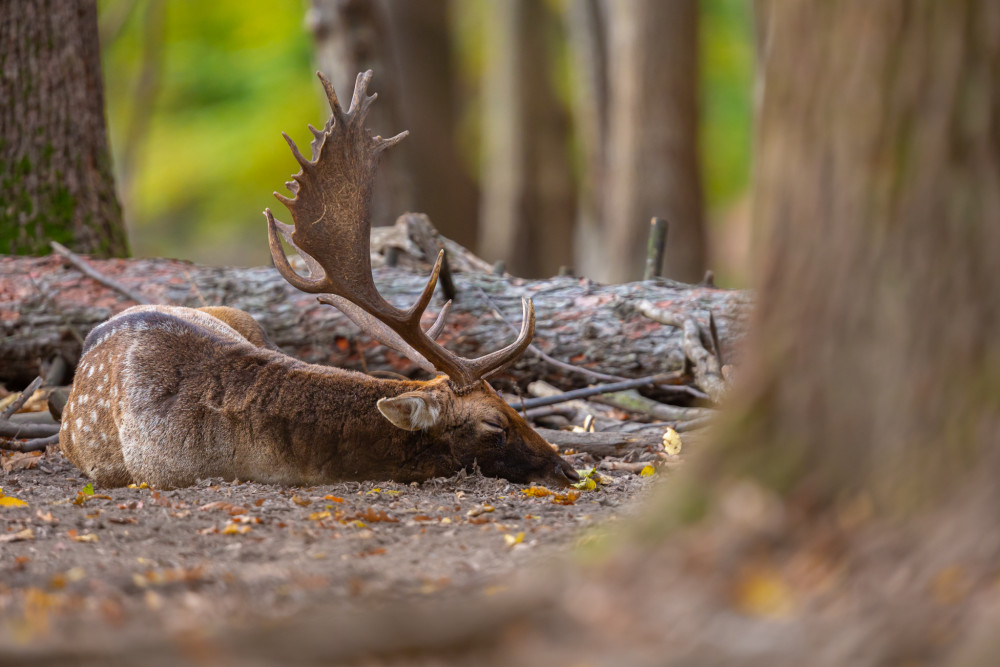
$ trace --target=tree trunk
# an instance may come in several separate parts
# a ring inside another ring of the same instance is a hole
[[[533,277],[554,275],[560,267],[572,265],[574,198],[567,153],[568,121],[555,96],[548,40],[555,20],[547,4],[528,0],[512,0],[508,2],[490,3],[491,21],[487,47],[487,70],[484,79],[485,116],[483,125],[484,145],[479,254],[489,261],[504,260],[511,273]]]
[[[60,2],[52,0],[6,0],[3,4],[4,19],[0,31],[0,59],[4,73],[0,80],[0,187],[0,252],[23,254],[48,254],[50,240],[56,240],[77,251],[107,257],[129,254],[120,208],[116,198],[106,133],[95,1],[87,0]]]
[[[586,274],[604,282],[621,282],[642,277],[650,218],[665,217],[670,224],[663,275],[690,283],[702,279],[706,266],[706,243],[702,209],[702,192],[698,154],[697,95],[698,62],[697,5],[696,0],[608,2],[609,111],[604,226],[603,266],[587,267]]]
[[[392,136],[408,128],[404,127],[400,110],[400,84],[389,39],[387,22],[383,6],[378,0],[312,0],[306,20],[315,37],[317,66],[332,83],[345,108],[349,105],[356,77],[361,72],[371,69],[374,75],[369,89],[379,94],[379,103],[373,106],[367,121],[373,135]],[[391,225],[399,214],[414,208],[413,186],[405,166],[405,155],[411,150],[406,139],[398,148],[382,156],[373,192],[371,217],[372,225]]]
[[[635,312],[628,303],[643,298],[686,316],[705,320],[709,309],[714,313],[727,357],[732,358],[750,308],[748,293],[688,285],[645,283],[603,286],[569,277],[534,282],[482,273],[454,273],[458,295],[441,341],[460,354],[471,357],[505,345],[515,336],[510,326],[494,317],[482,294],[488,295],[513,326],[519,326],[521,296],[534,299],[536,314],[535,345],[558,359],[615,375],[642,376],[678,369],[683,365],[683,333],[675,327],[660,325]],[[257,318],[274,341],[288,353],[306,361],[360,369],[364,366],[413,373],[417,367],[363,335],[338,311],[291,287],[270,267],[246,269],[198,266],[171,259],[91,261],[97,270],[156,303],[191,306],[228,305],[246,310]],[[59,355],[75,363],[83,339],[91,328],[135,302],[91,280],[56,257],[39,259],[0,257],[0,382],[25,383],[38,374],[42,364]],[[377,268],[376,281],[387,299],[398,305],[415,303],[431,267],[427,265],[417,271]],[[512,370],[515,379],[533,379],[539,374],[537,358],[529,351]],[[565,377],[566,384],[587,384],[586,377]],[[546,376],[563,379],[563,373],[556,369]],[[430,309],[435,312],[442,302],[436,298]]]
[[[441,234],[468,248],[475,248],[477,244],[478,191],[470,169],[461,162],[457,142],[459,121],[456,74],[452,56],[449,28],[448,3],[444,0],[422,0],[418,2],[384,2],[394,60],[392,64],[397,74],[402,127],[411,133],[400,147],[404,149],[408,173],[413,185],[414,209],[428,214]]]

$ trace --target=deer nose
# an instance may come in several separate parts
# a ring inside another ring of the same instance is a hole
[[[567,484],[579,482],[580,478],[579,474],[576,471],[570,464],[561,460],[557,464],[555,470],[556,476],[560,478],[565,478]]]

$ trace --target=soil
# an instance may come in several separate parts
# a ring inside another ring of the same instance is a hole
[[[390,600],[453,591],[490,595],[504,589],[517,568],[555,560],[608,524],[631,513],[653,479],[622,471],[605,471],[608,483],[565,500],[556,495],[530,496],[525,487],[471,473],[409,485],[390,482],[345,483],[307,488],[206,480],[191,488],[163,491],[147,488],[96,488],[54,448],[41,455],[3,454],[8,472],[0,473],[3,496],[23,501],[27,506],[0,506],[0,644],[40,645],[52,637],[110,630],[127,634],[130,625],[154,623],[168,634],[245,617],[288,617],[320,602]]]

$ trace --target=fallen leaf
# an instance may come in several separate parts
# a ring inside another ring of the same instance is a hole
[[[552,491],[545,487],[537,486],[532,486],[527,489],[523,489],[521,492],[530,497],[544,497],[548,496],[553,495]]]
[[[221,532],[226,535],[244,534],[248,533],[251,529],[251,525],[238,525],[233,523],[229,523],[223,528]]]
[[[324,496],[324,500],[326,500],[337,503],[344,503],[344,499],[342,497],[338,497],[333,495],[328,495]]]
[[[87,483],[80,491],[79,493],[90,496],[94,495],[94,489],[92,483]]]
[[[313,502],[309,498],[301,497],[303,496],[293,495],[291,499],[294,504],[301,506],[308,506]]]
[[[0,535],[0,543],[5,543],[19,541],[33,540],[35,537],[32,528],[26,528],[17,532],[3,535]]]
[[[650,477],[655,475],[656,471],[653,465],[646,465],[641,469],[639,473],[640,477]]]
[[[485,513],[490,513],[495,511],[495,509],[492,505],[484,504],[471,509],[466,513],[466,517],[476,517],[481,515]]]
[[[662,437],[662,441],[664,450],[667,454],[674,455],[680,454],[682,447],[682,441],[680,436],[676,430],[670,427],[667,427]]]
[[[509,534],[505,534],[504,539],[507,546],[512,547],[517,544],[521,544],[523,541],[525,533],[523,532],[519,532],[515,535]]]
[[[77,542],[94,543],[98,542],[98,536],[93,533],[89,533],[80,535],[74,530],[70,530],[67,534],[72,540]]]
[[[740,577],[736,584],[734,597],[736,607],[744,613],[751,616],[773,618],[783,618],[788,616],[794,607],[794,601],[792,592],[779,573],[766,566],[749,568]]]
[[[551,502],[556,504],[567,505],[572,505],[577,501],[580,496],[580,491],[578,490],[572,489],[563,494],[553,494]]]
[[[0,459],[0,467],[6,472],[10,472],[36,468],[40,459],[41,452],[13,452],[8,455],[5,453]]]
[[[0,507],[25,507],[29,504],[21,500],[10,496],[0,496]]]
[[[591,477],[589,476],[584,478],[579,482],[572,485],[575,488],[584,491],[594,491],[597,487],[597,482]]]
[[[320,521],[331,518],[331,513],[328,511],[324,511],[322,512],[315,512],[308,515],[308,519],[312,521]]]

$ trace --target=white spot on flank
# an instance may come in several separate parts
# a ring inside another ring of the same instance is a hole
[[[89,426],[83,426],[82,429],[83,432],[90,432],[90,430],[91,430]]]
[[[113,386],[112,389],[112,396],[117,396],[118,392],[118,388],[117,386]]]
[[[90,377],[93,375],[94,371],[94,370],[93,366],[91,366],[88,371],[88,377]],[[104,338],[100,339],[103,340],[103,339]]]
[[[108,439],[107,434],[102,432],[101,435],[101,439],[106,442]]]
[[[105,384],[102,383],[98,384],[96,389],[100,392],[101,391],[103,390],[104,385]]]
[[[104,367],[104,365],[102,362],[99,366],[98,371],[103,371]]]
[[[77,418],[75,421],[76,427],[79,428],[82,426],[82,418]]]
[[[109,376],[106,372],[103,377],[103,382],[107,383],[109,380]],[[103,365],[102,366],[103,368]]]
[[[96,411],[91,411],[90,415],[91,421],[96,423],[97,419],[97,415]]]

